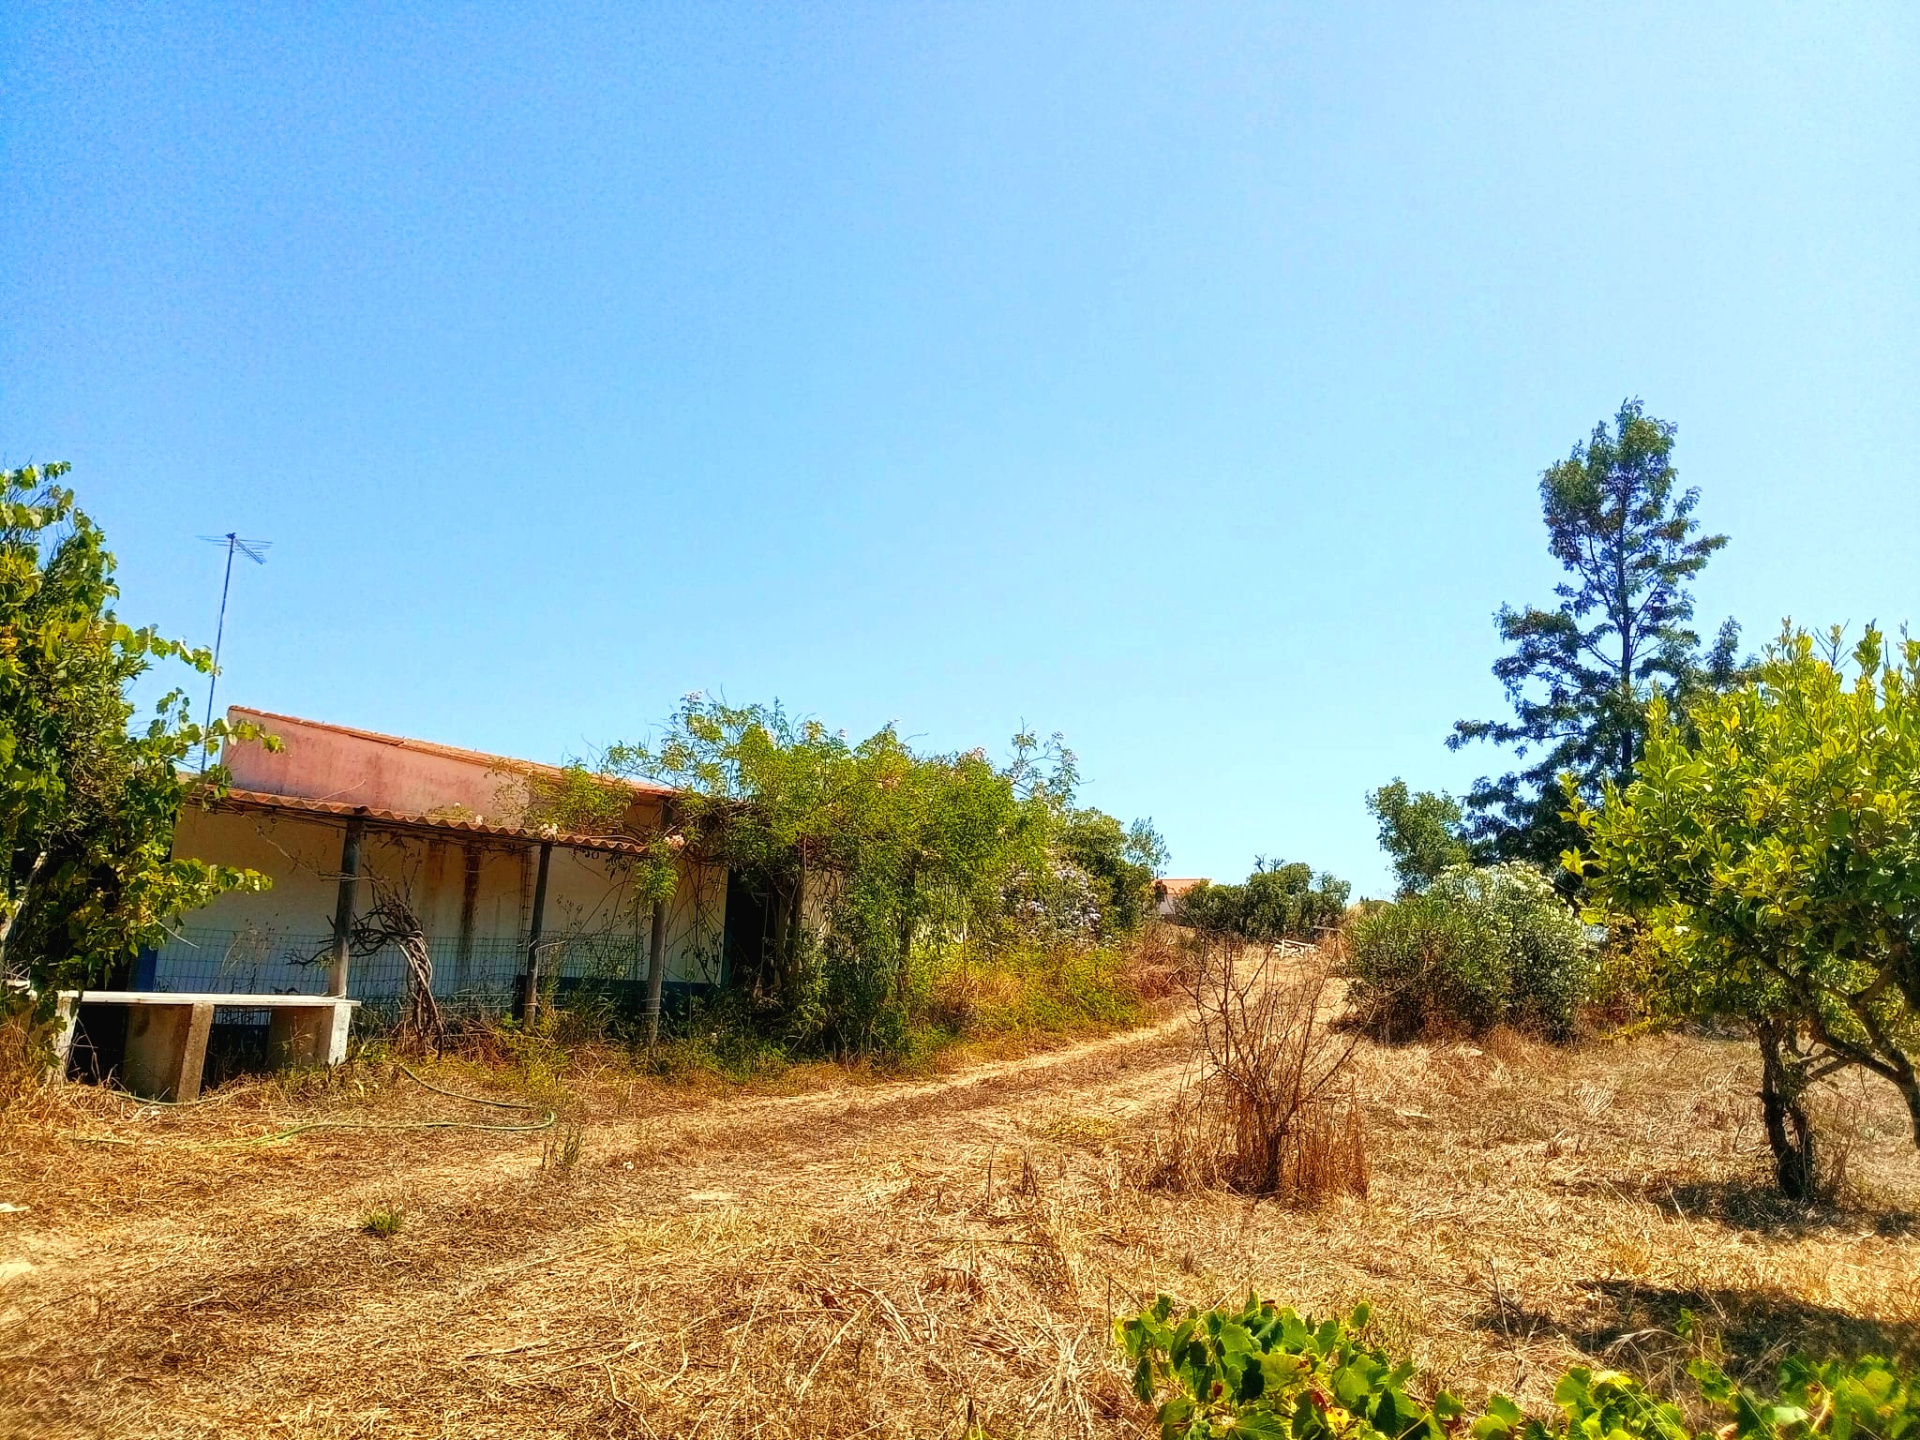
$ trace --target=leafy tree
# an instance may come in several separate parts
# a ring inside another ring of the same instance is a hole
[[[1262,944],[1292,939],[1309,943],[1340,923],[1352,887],[1324,871],[1317,876],[1305,863],[1268,862],[1261,856],[1246,883],[1235,885],[1199,884],[1181,896],[1176,912],[1177,923]]]
[[[157,660],[180,660],[204,674],[212,666],[210,654],[123,624],[113,611],[115,565],[99,528],[76,506],[73,492],[56,483],[71,467],[60,463],[0,472],[0,833],[6,848],[0,872],[0,972],[44,988],[89,983],[164,935],[171,921],[229,889],[265,886],[261,876],[170,854],[179,806],[215,797],[226,783],[223,769],[192,776],[181,767],[204,743],[211,754],[229,733],[223,721],[206,730],[194,724],[183,692],[167,694],[144,730],[132,733],[128,687]]]
[[[1137,924],[1164,848],[1146,821],[1126,829],[1108,815],[1074,806],[1075,759],[1058,741],[1018,735],[1010,762],[996,767],[981,750],[931,755],[916,753],[890,726],[857,743],[813,720],[796,721],[779,706],[737,706],[689,695],[656,742],[614,746],[590,769],[577,765],[536,799],[535,814],[571,828],[630,826],[630,794],[614,782],[637,777],[674,788],[662,833],[641,835],[662,858],[660,884],[672,886],[672,844],[695,859],[739,874],[768,903],[773,922],[764,955],[736,981],[798,1031],[850,1050],[896,1050],[906,1042],[910,1008],[931,967],[952,955],[1001,947],[1038,920],[1050,938],[1066,928],[1090,937],[1118,933]]]
[[[1493,666],[1513,708],[1513,719],[1460,721],[1448,741],[1452,749],[1481,740],[1512,747],[1522,767],[1504,776],[1479,780],[1468,796],[1473,836],[1500,856],[1550,865],[1577,837],[1561,817],[1560,775],[1571,773],[1584,797],[1596,799],[1606,781],[1625,783],[1645,743],[1649,703],[1658,696],[1685,695],[1732,677],[1739,630],[1730,620],[1705,658],[1693,628],[1692,581],[1727,537],[1697,534],[1698,489],[1678,490],[1672,463],[1675,426],[1644,414],[1639,400],[1622,404],[1611,429],[1602,421],[1587,442],[1544,472],[1539,487],[1550,552],[1569,572],[1554,609],[1502,607],[1495,618],[1501,638],[1512,649]]]
[[[1378,823],[1378,839],[1383,850],[1390,856],[1402,896],[1419,893],[1447,870],[1472,863],[1474,851],[1465,834],[1463,809],[1459,801],[1443,792],[1410,792],[1405,782],[1398,778],[1367,796],[1367,807]]]
[[[1669,1013],[1751,1023],[1762,1048],[1764,1117],[1782,1189],[1804,1197],[1819,1179],[1813,1133],[1802,1100],[1807,1085],[1840,1067],[1857,1066],[1889,1080],[1903,1095],[1920,1146],[1920,955],[1920,640],[1892,645],[1870,626],[1852,651],[1853,679],[1848,681],[1838,628],[1821,643],[1789,626],[1745,685],[1694,705],[1685,727],[1656,703],[1632,783],[1608,786],[1597,810],[1573,795],[1571,812],[1592,854],[1568,853],[1565,864],[1585,876],[1597,905],[1652,926],[1659,956],[1655,977]]]
[[[1149,820],[1136,820],[1131,827],[1123,827],[1118,819],[1096,809],[1074,809],[1065,816],[1058,843],[1066,859],[1095,882],[1102,913],[1096,928],[1103,935],[1125,935],[1137,929],[1153,904],[1153,883],[1166,862],[1166,845]]]

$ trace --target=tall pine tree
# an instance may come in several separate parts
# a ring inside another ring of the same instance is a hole
[[[1558,816],[1566,806],[1558,776],[1571,772],[1584,796],[1596,800],[1606,780],[1627,781],[1646,741],[1648,704],[1656,693],[1683,702],[1688,692],[1732,677],[1739,631],[1730,619],[1706,654],[1692,625],[1691,582],[1728,537],[1697,534],[1698,488],[1678,490],[1672,460],[1675,426],[1644,414],[1638,399],[1622,404],[1611,428],[1601,421],[1586,444],[1544,472],[1539,489],[1551,553],[1569,572],[1553,609],[1502,607],[1495,619],[1502,641],[1512,648],[1493,666],[1514,710],[1510,721],[1458,721],[1448,743],[1454,750],[1480,740],[1511,747],[1520,767],[1501,777],[1479,779],[1467,798],[1474,840],[1498,856],[1552,865],[1562,851],[1576,844],[1578,831]]]

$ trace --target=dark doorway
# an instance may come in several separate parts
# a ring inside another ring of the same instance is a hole
[[[723,952],[725,971],[722,984],[751,989],[762,972],[771,932],[772,910],[764,887],[744,872],[729,871],[724,926]]]

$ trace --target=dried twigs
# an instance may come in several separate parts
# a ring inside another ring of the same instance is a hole
[[[401,889],[377,876],[372,879],[373,905],[353,923],[350,942],[353,953],[360,958],[376,954],[390,945],[400,950],[407,963],[408,973],[403,1010],[395,1033],[401,1040],[411,1040],[437,1051],[444,1040],[445,1028],[434,997],[432,961],[424,926],[412,909],[408,897]]]
[[[1270,948],[1252,955],[1238,943],[1211,942],[1183,979],[1195,1016],[1195,1060],[1171,1109],[1170,1126],[1148,1165],[1148,1183],[1176,1190],[1218,1187],[1258,1195],[1314,1202],[1341,1191],[1365,1193],[1369,1176],[1361,1120],[1348,1069],[1360,1036],[1334,1034],[1326,1020],[1329,968],[1321,956],[1290,954],[1284,970]]]

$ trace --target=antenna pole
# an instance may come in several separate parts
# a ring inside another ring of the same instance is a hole
[[[202,773],[207,769],[209,758],[209,735],[205,732],[210,731],[219,670],[219,661],[224,630],[224,620],[228,602],[237,532],[233,532],[224,537],[227,543],[227,555],[214,651],[205,724],[203,728]]]
[[[210,543],[223,544],[227,551],[215,645],[213,649],[207,706],[203,733],[201,774],[205,774],[210,762],[210,745],[226,613],[228,606],[235,552],[242,554],[257,564],[265,564],[265,552],[271,545],[271,541],[242,539],[235,531],[221,535],[198,537]]]

